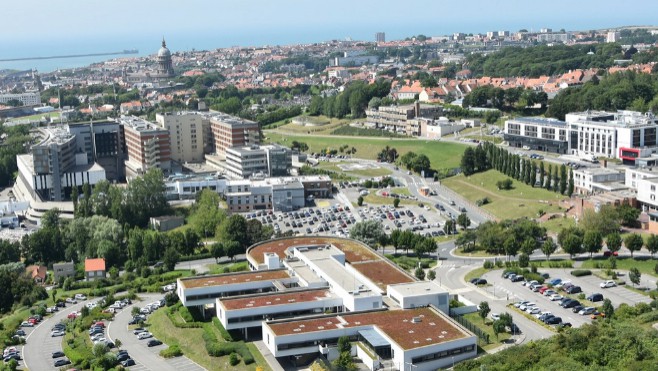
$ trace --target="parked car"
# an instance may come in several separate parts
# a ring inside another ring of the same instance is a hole
[[[65,302],[66,301],[68,303],[73,304],[77,304],[77,300],[74,298],[66,298]]]
[[[577,305],[573,307],[572,310],[573,313],[579,313],[582,309],[586,308],[585,307],[581,305]]]
[[[57,358],[60,358],[65,356],[64,352],[60,351],[56,351],[52,353],[52,357],[53,359]]]
[[[609,280],[602,282],[600,285],[601,288],[608,288],[615,287],[617,286],[615,281],[611,280]]]
[[[576,306],[580,305],[580,302],[576,300],[572,299],[568,300],[570,301],[565,302],[562,306],[564,308],[572,308]]]
[[[536,304],[532,302],[531,302],[524,304],[518,307],[521,311],[525,311],[529,308],[537,306],[536,305]]]
[[[618,256],[618,252],[616,251],[612,252],[608,250],[604,252],[603,255],[605,257]]]
[[[143,328],[139,327],[140,328],[136,328],[133,330],[133,334],[135,335],[139,335],[139,334],[147,331]]]
[[[569,294],[574,294],[582,292],[582,290],[580,286],[571,286],[565,291]]]
[[[562,321],[561,317],[551,317],[544,323],[551,325],[559,325],[561,324],[565,327],[571,327],[571,325],[570,323],[562,324]]]
[[[490,316],[493,321],[499,320],[500,318],[500,314],[496,313],[491,313],[491,315]]]
[[[552,295],[557,294],[554,290],[550,289],[543,291],[543,295],[550,298]]]
[[[138,339],[141,340],[145,339],[150,338],[153,336],[150,332],[143,332],[138,335]]]
[[[555,278],[549,281],[549,283],[553,286],[555,286],[561,283],[563,281],[559,278]]]
[[[540,294],[544,295],[544,294],[548,289],[549,291],[549,287],[547,286],[543,286],[538,290]]]
[[[59,359],[54,362],[54,367],[61,367],[67,365],[71,363],[67,358],[62,358],[64,359]]]
[[[64,336],[65,334],[65,332],[60,330],[56,330],[51,332],[51,337],[55,337]]]
[[[482,278],[475,278],[471,280],[471,283],[475,285],[483,285],[487,284],[487,280]]]
[[[130,358],[120,363],[124,367],[128,367],[133,366],[135,365],[135,361],[132,359]]]
[[[520,282],[524,280],[524,277],[521,275],[515,275],[514,277],[510,279],[513,282]]]
[[[555,293],[556,294],[553,294],[548,298],[552,301],[559,301],[559,300],[563,299],[563,296],[559,294]]]
[[[87,300],[87,297],[85,295],[81,294],[76,294],[74,298],[77,300],[83,300],[81,301]]]
[[[514,304],[515,307],[518,308],[522,305],[529,303],[530,303],[530,301],[524,300],[525,301],[520,301]]]
[[[528,308],[526,311],[531,314],[537,314],[541,313],[541,309],[538,307],[530,307],[532,308]]]
[[[127,353],[117,354],[117,360],[118,362],[122,362],[128,359],[130,359],[130,357]]]
[[[148,347],[152,347],[162,345],[162,342],[156,339],[152,339],[148,341],[147,344]]]
[[[597,310],[593,307],[586,307],[579,311],[578,314],[583,315],[590,315],[595,313],[596,311]]]
[[[588,295],[586,299],[593,302],[603,301],[603,295],[599,293],[593,293],[593,294]]]

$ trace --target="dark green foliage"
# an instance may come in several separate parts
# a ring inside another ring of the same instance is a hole
[[[166,349],[161,350],[159,354],[164,358],[171,358],[178,357],[183,355],[182,351],[178,345],[173,345],[171,346],[170,346]]]
[[[593,273],[589,270],[585,270],[581,269],[579,270],[575,270],[571,271],[571,275],[575,276],[576,277],[580,277],[590,275]]]

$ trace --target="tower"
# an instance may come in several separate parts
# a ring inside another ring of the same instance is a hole
[[[157,71],[158,75],[169,77],[173,77],[174,73],[170,50],[167,48],[166,43],[163,36],[162,46],[159,50],[157,55],[158,69]]]

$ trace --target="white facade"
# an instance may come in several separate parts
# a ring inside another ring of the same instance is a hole
[[[25,92],[27,93],[9,94],[0,94],[0,104],[4,104],[12,100],[17,100],[21,102],[24,106],[37,105],[41,104],[40,92]]]
[[[637,180],[637,200],[645,206],[646,208],[654,210],[658,209],[658,178],[648,178],[644,179]]]
[[[404,284],[389,285],[387,289],[387,295],[404,309],[411,309],[433,305],[445,313],[449,313],[449,293],[443,289],[436,282],[430,281],[422,281]]]
[[[156,121],[158,125],[168,130],[170,137],[170,141],[171,159],[180,163],[197,162],[202,162],[204,159],[204,151],[206,131],[208,131],[210,123],[204,116],[196,114],[184,112],[174,113],[156,114]]]
[[[606,168],[585,168],[581,169],[573,170],[574,186],[577,193],[590,193],[598,191],[602,191],[609,187],[605,183],[612,183],[616,182],[620,183],[624,183],[625,179],[625,174],[623,170],[610,169]]]
[[[625,179],[625,185],[630,188],[637,191],[639,186],[639,180],[645,179],[658,178],[658,169],[648,168],[626,168],[625,171],[626,172]]]

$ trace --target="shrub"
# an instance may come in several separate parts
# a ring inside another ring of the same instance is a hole
[[[234,366],[240,363],[240,361],[236,353],[231,353],[229,357],[229,362],[231,366]]]
[[[583,300],[586,298],[586,297],[584,293],[581,293],[578,295],[578,299]]]
[[[494,265],[494,263],[490,261],[486,260],[483,264],[483,268],[488,269],[493,269]]]
[[[499,260],[496,260],[495,264],[497,268],[502,268],[504,265],[503,261]]]
[[[520,254],[518,262],[520,267],[524,268],[528,266],[530,260],[528,255],[524,254]],[[536,268],[533,264],[532,267],[533,273],[536,273]]]
[[[580,277],[590,275],[593,273],[589,270],[579,269],[580,270],[575,270],[571,271],[571,275],[575,276],[576,277]]]
[[[160,355],[164,358],[169,358],[178,357],[183,355],[182,351],[178,345],[173,345],[164,350],[160,351]]]
[[[213,317],[212,321],[213,325],[217,328],[221,335],[224,340],[229,341],[233,341],[233,339],[229,332],[225,329],[217,317]]]

